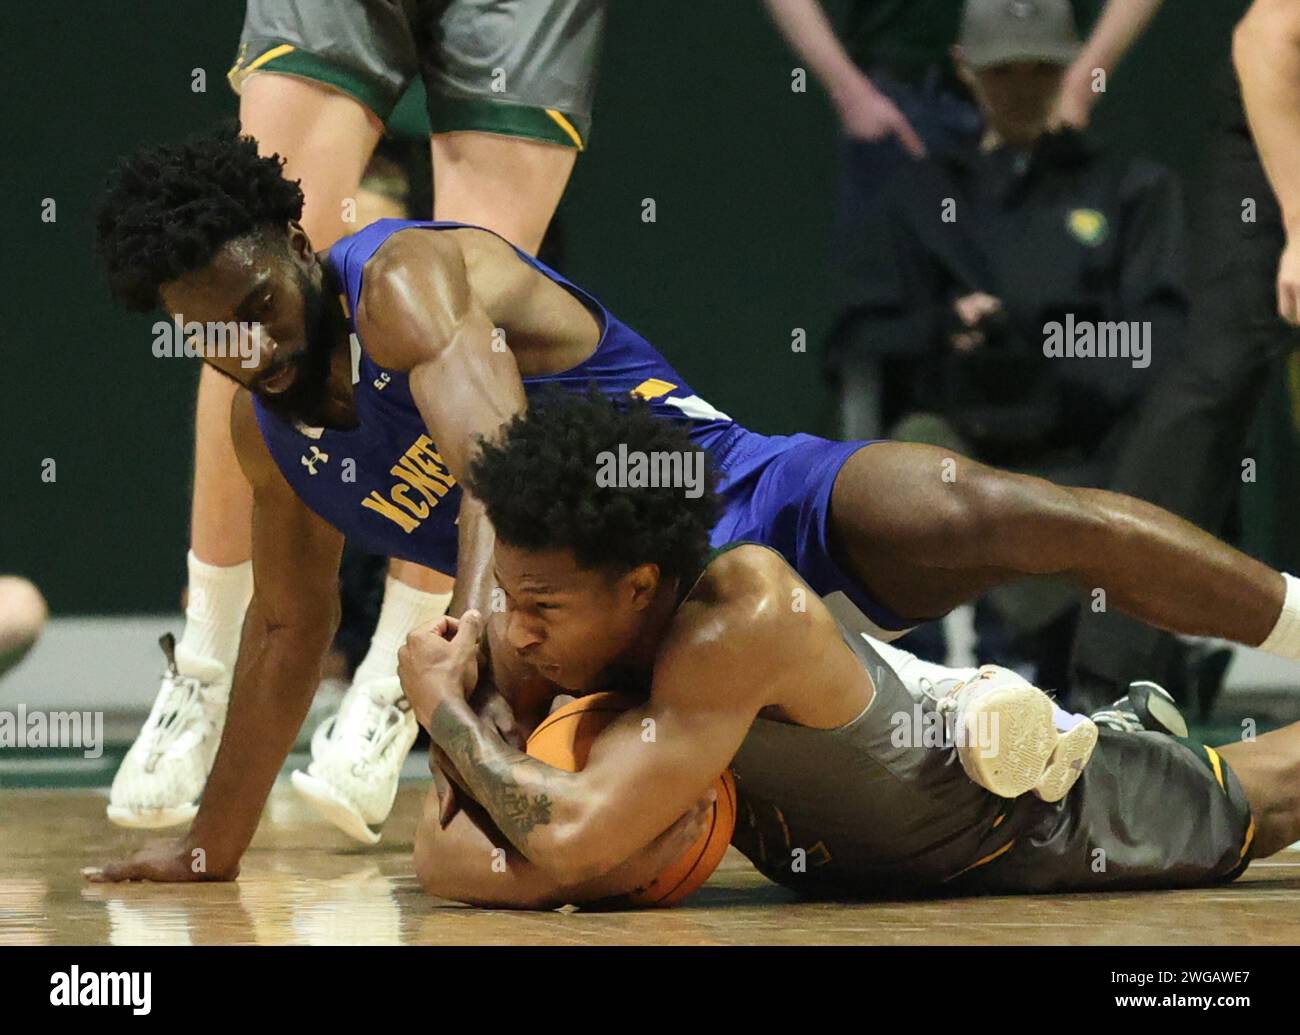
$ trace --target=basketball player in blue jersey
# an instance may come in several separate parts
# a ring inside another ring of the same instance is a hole
[[[302,194],[249,139],[219,134],[142,153],[118,170],[99,218],[99,245],[116,296],[136,310],[161,306],[194,335],[207,362],[242,385],[231,414],[236,452],[254,488],[254,597],[245,626],[222,743],[188,838],[109,872],[110,876],[183,880],[233,877],[315,688],[321,658],[337,621],[335,579],[343,534],[371,552],[410,559],[457,576],[451,615],[490,608],[493,533],[480,505],[459,484],[482,439],[490,442],[536,391],[550,386],[646,399],[656,415],[679,424],[713,459],[724,509],[712,532],[714,543],[753,540],[779,551],[819,595],[842,590],[884,640],[1012,578],[1052,572],[1106,592],[1109,606],[1177,632],[1218,636],[1300,659],[1300,584],[1150,505],[1103,491],[1072,489],[998,471],[920,444],[831,442],[811,436],[769,437],[751,433],[702,400],[648,343],[585,292],[492,233],[463,225],[380,221],[317,255],[298,223]],[[396,791],[393,778],[367,802],[339,801],[339,813],[372,824],[384,820]],[[504,732],[536,719],[489,701]],[[365,750],[383,753],[393,740],[380,728]],[[204,850],[204,873],[190,867],[196,847]]]

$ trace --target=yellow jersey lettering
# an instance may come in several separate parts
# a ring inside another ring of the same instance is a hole
[[[428,503],[412,501],[407,494],[409,487],[405,484],[397,484],[390,489],[390,496],[394,502],[400,505],[421,521],[427,517],[431,509]]]
[[[382,497],[378,491],[373,491],[362,501],[361,505],[378,513],[397,524],[409,535],[421,522],[405,513],[388,500]]]
[[[438,500],[448,491],[448,487],[441,482],[429,477],[420,469],[412,458],[405,456],[391,469],[391,473],[423,495],[430,505],[436,505]]]

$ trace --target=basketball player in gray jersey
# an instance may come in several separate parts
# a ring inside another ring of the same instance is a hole
[[[612,402],[570,398],[533,406],[471,465],[470,481],[497,531],[494,570],[506,604],[487,629],[488,657],[479,648],[483,621],[476,610],[413,632],[399,659],[403,688],[434,743],[435,786],[416,838],[416,866],[424,887],[435,896],[484,904],[537,908],[619,893],[649,882],[700,827],[709,788],[719,772],[731,766],[740,798],[734,842],[766,876],[812,896],[972,892],[1045,892],[1204,885],[1234,879],[1248,864],[1300,838],[1300,724],[1215,750],[1165,734],[1106,730],[1055,787],[1015,796],[996,794],[969,777],[972,736],[992,717],[991,771],[1015,769],[1031,749],[1032,710],[1051,706],[1037,689],[1014,694],[1015,675],[990,667],[966,679],[916,679],[910,656],[848,631],[774,551],[746,543],[708,554],[709,502],[676,489],[602,486],[594,473],[604,452],[679,455],[696,451],[683,435],[643,412],[620,412]],[[582,772],[561,772],[521,753],[467,705],[466,696],[490,683],[521,700],[618,688],[645,698],[598,735]]]

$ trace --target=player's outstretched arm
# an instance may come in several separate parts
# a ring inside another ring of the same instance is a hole
[[[722,608],[705,630],[667,646],[657,663],[649,703],[620,716],[596,739],[584,770],[575,774],[554,769],[513,748],[466,704],[465,693],[477,683],[478,614],[471,612],[450,637],[447,619],[412,633],[399,656],[399,675],[408,698],[449,766],[516,851],[564,885],[581,884],[609,873],[655,840],[710,793],[711,784],[729,764],[774,685],[794,663],[787,639],[769,628],[773,616],[750,609],[728,616]]]
[[[237,877],[241,859],[256,830],[266,798],[302,724],[319,681],[321,661],[337,628],[339,613],[337,578],[343,536],[310,511],[293,493],[275,467],[256,428],[248,392],[239,391],[232,412],[232,431],[237,455],[254,488],[253,533],[254,594],[245,619],[221,743],[199,809],[188,834],[178,842],[148,850],[122,864],[111,865],[88,876],[102,880],[225,880]]]
[[[902,613],[924,617],[924,586],[949,584],[963,591],[963,600],[1020,576],[1046,574],[1068,576],[1087,592],[1105,590],[1104,604],[1167,631],[1218,637],[1253,646],[1262,644],[1278,622],[1287,588],[1282,575],[1158,506],[1114,492],[1058,486],[1043,479],[1001,471],[928,445],[878,442],[855,455],[837,483],[834,510],[838,537],[858,559],[854,567],[870,572],[870,586]],[[958,601],[951,598],[929,614],[939,614]],[[910,589],[913,599],[899,603]]]
[[[449,470],[462,483],[480,438],[493,439],[502,425],[527,407],[522,381],[513,355],[471,289],[464,257],[451,233],[410,232],[397,234],[366,267],[366,280],[358,310],[358,325],[376,360],[389,368],[407,371],[412,396]],[[449,613],[456,617],[470,607],[486,612],[491,589],[490,564],[494,535],[479,503],[467,492],[462,496],[458,525],[458,570]]]

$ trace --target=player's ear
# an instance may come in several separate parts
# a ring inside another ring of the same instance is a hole
[[[308,265],[315,263],[315,253],[307,233],[299,222],[295,220],[290,220],[287,225],[291,253],[299,260]]]
[[[629,590],[632,606],[639,610],[648,606],[656,591],[660,580],[660,571],[657,564],[647,563],[634,568],[624,576],[624,581]]]

